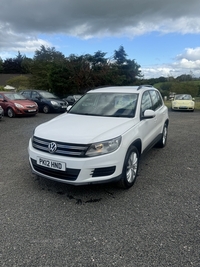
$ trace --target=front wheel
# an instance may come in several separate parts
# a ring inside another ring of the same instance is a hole
[[[11,118],[15,117],[15,114],[12,108],[8,108],[7,113],[8,117]]]
[[[163,129],[162,136],[158,143],[156,145],[157,147],[162,148],[166,146],[168,131],[168,127],[166,123],[165,122]]]
[[[48,112],[49,114],[49,106],[45,105],[43,108],[43,112],[47,114]]]
[[[136,147],[135,146],[131,146],[128,150],[125,159],[122,173],[122,177],[120,181],[119,182],[119,186],[123,188],[127,189],[133,186],[133,185],[136,180],[137,175],[138,171],[139,163],[139,153]]]

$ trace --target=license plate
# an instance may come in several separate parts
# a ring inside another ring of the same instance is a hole
[[[60,170],[61,171],[65,171],[66,169],[66,164],[62,162],[50,160],[50,159],[43,158],[37,157],[37,163],[38,165],[46,167],[52,169]]]
[[[67,108],[67,106],[62,106],[62,108]]]
[[[30,109],[32,110],[28,110],[28,112],[35,112],[37,110],[35,109]]]

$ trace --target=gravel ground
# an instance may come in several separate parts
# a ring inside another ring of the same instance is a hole
[[[29,139],[35,127],[39,124],[58,115],[55,114],[42,114],[29,118],[12,118],[4,117],[0,124],[0,174],[1,210],[0,219],[1,223],[0,240],[0,267],[26,266],[37,267],[107,267],[111,266],[122,267],[164,267],[168,266],[177,267],[200,267],[200,261],[200,161],[200,112],[169,112],[170,120],[168,143],[164,149],[153,148],[141,161],[138,178],[134,186],[128,190],[122,190],[111,184],[75,187],[46,180],[33,175],[29,167],[27,149]]]

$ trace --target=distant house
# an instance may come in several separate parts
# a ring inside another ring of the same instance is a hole
[[[8,85],[7,85],[3,88],[6,90],[15,90],[16,88],[12,86]]]

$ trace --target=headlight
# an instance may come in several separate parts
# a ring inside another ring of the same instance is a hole
[[[17,103],[14,103],[14,105],[18,108],[25,108],[23,106]]]
[[[59,103],[55,101],[50,101],[52,105],[57,106],[59,106]]]
[[[91,145],[86,153],[86,156],[97,156],[110,153],[115,151],[120,145],[121,141],[121,136],[119,137],[105,141],[91,144]]]

